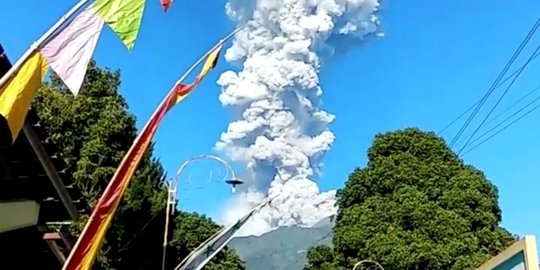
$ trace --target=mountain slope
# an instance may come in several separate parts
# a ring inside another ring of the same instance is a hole
[[[309,247],[320,244],[330,244],[332,237],[332,223],[324,222],[313,228],[293,227],[282,227],[268,233],[258,236],[241,237],[232,239],[228,246],[236,250],[239,255],[246,263],[249,270],[301,270],[306,261],[306,253]]]

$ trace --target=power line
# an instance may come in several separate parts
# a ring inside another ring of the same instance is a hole
[[[504,114],[517,105],[522,101],[531,95],[539,90],[540,90],[540,85],[534,88],[526,94],[516,101],[511,105],[498,114],[490,120],[485,123],[485,125],[487,125],[491,123],[495,120],[497,119]],[[474,140],[470,143],[473,143],[478,140],[478,138]],[[482,137],[481,135],[479,138]]]
[[[450,143],[451,148],[459,139],[459,138],[483,105],[487,100],[508,70],[510,68],[532,36],[540,25],[540,17],[533,26],[525,38],[520,45],[516,50],[511,58],[507,63],[496,79],[483,97],[478,104],[473,112],[469,117],[453,139]]]
[[[498,124],[493,127],[489,130],[485,132],[477,138],[476,139],[471,141],[470,144],[472,144],[478,141],[483,137],[490,133],[490,132],[494,130],[512,118],[527,108],[535,103],[539,100],[540,100],[540,96],[530,102],[526,105],[506,118]],[[536,89],[540,88],[540,86],[536,88]]]
[[[453,139],[450,143],[451,148],[458,141],[460,136],[462,135],[464,131],[472,121],[472,120],[476,115],[485,102],[495,89],[495,87],[506,73],[513,63],[517,58],[523,49],[537,29],[540,24],[540,17],[536,22],[520,45],[511,58],[507,63],[503,69],[490,88],[480,101],[476,107],[474,111],[469,117]]]
[[[498,131],[479,143],[464,153],[462,154],[465,155],[470,152],[477,148],[492,138],[511,126],[523,118],[537,109],[540,108],[540,104],[539,104],[533,108],[510,123],[499,130]]]
[[[467,147],[473,138],[479,130],[485,123],[489,117],[494,111],[511,88],[519,77],[527,65],[533,60],[533,56],[538,52],[540,51],[540,45],[538,45],[535,50],[533,54],[528,58],[526,62],[513,79],[507,87],[496,103],[478,126],[467,140],[466,142],[458,152],[459,156],[463,150]]]
[[[520,45],[511,58],[507,63],[496,79],[477,105],[474,111],[462,126],[456,135],[449,144],[451,148],[457,142],[464,131],[472,121],[472,120],[476,115],[480,109],[487,100],[488,98],[495,89],[495,87],[503,76],[504,76],[510,67],[517,58],[517,57],[521,52],[532,36],[532,35],[536,30],[538,26],[540,19],[539,19],[532,28],[527,35]]]
[[[533,100],[511,115],[506,118],[498,124],[489,130],[485,132],[477,138],[470,142],[471,145],[487,135],[498,127],[505,123],[512,118],[539,100],[540,100],[540,96],[539,96]],[[503,114],[511,109],[520,103],[525,99],[534,93],[540,90],[540,85],[538,85],[520,98],[492,119],[485,124],[487,124],[492,122]],[[499,133],[503,131],[499,129],[499,131],[477,145],[465,152],[463,155],[467,154]],[[510,124],[504,127],[503,129],[508,127],[522,118],[532,112],[528,112],[523,115]],[[533,110],[537,108],[536,106]]]
[[[464,116],[466,114],[470,111],[476,106],[480,103],[480,100],[471,105],[466,111],[465,111],[453,120],[437,133],[439,135],[443,133],[445,131],[451,126]]]
[[[460,119],[477,105],[481,102],[481,99],[476,102],[477,103],[472,104],[469,108],[453,120],[437,133],[439,135],[443,133],[445,131]],[[495,88],[496,90],[508,81],[519,72],[519,70],[525,65],[523,65],[518,68],[512,72],[512,74],[508,76],[498,84]],[[534,55],[533,59],[536,59],[539,55],[540,57],[540,52],[539,52]]]

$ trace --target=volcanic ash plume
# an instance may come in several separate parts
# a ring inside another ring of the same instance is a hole
[[[311,180],[322,169],[322,158],[332,145],[335,137],[328,127],[334,119],[333,115],[321,109],[322,90],[319,84],[318,74],[320,67],[320,59],[329,57],[354,43],[362,42],[369,35],[378,35],[379,21],[376,15],[379,5],[378,0],[232,0],[226,6],[228,15],[245,27],[236,34],[232,47],[225,54],[227,61],[243,65],[241,72],[226,71],[217,82],[223,88],[219,99],[223,105],[232,108],[235,117],[216,145],[216,149],[225,153],[235,162],[245,165],[248,188],[231,202],[223,220],[228,223],[237,218],[266,196],[275,197],[271,207],[264,210],[255,217],[243,234],[261,234],[277,227],[293,225],[310,226],[335,213],[335,191],[321,193],[316,183]]]

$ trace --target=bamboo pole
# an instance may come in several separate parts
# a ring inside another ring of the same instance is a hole
[[[216,49],[228,40],[242,28],[237,28],[222,39],[202,56],[181,76],[171,88],[167,95],[163,99],[159,105],[148,120],[143,128],[137,137],[132,144],[130,148],[126,154],[121,161],[120,166],[122,166],[127,160],[126,159],[133,150],[134,152],[134,146],[136,146],[141,139],[142,131],[148,129],[152,119],[156,118],[156,117],[161,110],[163,106],[166,106],[166,102],[170,99],[171,95],[175,94],[176,85],[182,83],[193,71],[200,64]],[[77,250],[80,244],[80,240],[86,233],[92,220],[96,217],[92,214],[86,224],[78,240],[72,250],[64,265],[63,270],[67,270],[67,263],[71,261],[75,251]],[[112,187],[113,182],[109,182],[109,184],[103,194],[107,194]],[[114,180],[118,172],[118,169],[113,177]]]

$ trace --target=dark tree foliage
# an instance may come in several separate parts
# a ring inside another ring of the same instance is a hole
[[[323,245],[319,245],[309,249],[307,254],[308,264],[303,270],[331,270],[340,269],[336,262],[332,248],[328,246]]]
[[[368,163],[365,168],[357,169],[351,174],[344,188],[338,192],[338,213],[334,230],[333,249],[326,247],[314,247],[309,252],[306,270],[351,269],[355,262],[365,259],[371,259],[379,262],[387,269],[418,270],[436,270],[443,269],[454,270],[473,269],[513,243],[515,239],[509,232],[499,226],[501,219],[501,211],[498,205],[498,192],[496,187],[486,178],[482,172],[472,166],[464,164],[451,150],[442,139],[430,132],[425,132],[412,128],[376,135],[373,145],[368,152]]]
[[[86,199],[92,206],[96,203],[136,136],[135,118],[128,110],[127,103],[118,92],[120,84],[120,72],[97,67],[92,61],[79,95],[75,99],[57,76],[52,75],[50,82],[37,92],[32,106],[37,112],[50,138],[61,151],[61,156],[66,162],[69,174]],[[164,210],[167,192],[159,186],[166,176],[161,163],[154,158],[151,146],[144,157],[116,214],[97,262],[94,269],[159,269],[161,265],[164,224]],[[179,218],[174,219],[178,228],[196,225],[197,230],[173,233],[172,248],[182,251],[170,256],[167,269],[173,268],[195,247],[218,230],[219,226],[207,218],[187,213],[175,213]],[[236,254],[225,250],[218,257],[212,269],[244,269],[243,264]],[[74,228],[74,233],[79,233],[88,217],[81,218]]]

